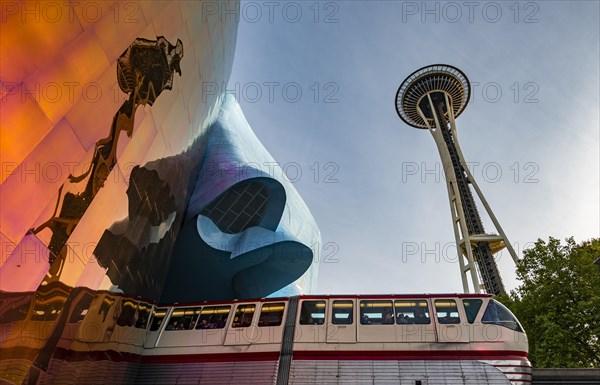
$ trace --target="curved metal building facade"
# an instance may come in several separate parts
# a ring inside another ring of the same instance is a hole
[[[9,383],[132,383],[153,305],[164,299],[200,300],[303,293],[314,288],[316,276],[311,247],[320,237],[314,219],[291,184],[250,166],[273,160],[252,132],[236,102],[208,85],[227,84],[231,72],[236,40],[240,4],[236,1],[130,1],[121,3],[85,2],[3,2],[1,18],[1,100],[0,251],[0,379]],[[225,163],[237,164],[244,174],[222,176],[213,166]],[[127,335],[114,333],[115,324],[128,329]]]
[[[312,215],[294,187],[282,172],[275,172],[276,162],[259,141],[246,120],[238,103],[232,95],[226,95],[217,119],[208,129],[208,144],[187,212],[187,219],[176,246],[166,286],[161,301],[166,303],[239,298],[258,298],[270,295],[289,296],[312,291],[316,288],[317,264],[312,263],[318,252],[321,239],[319,230]],[[189,287],[198,287],[198,293],[190,292]]]

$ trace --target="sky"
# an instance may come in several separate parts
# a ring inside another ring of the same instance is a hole
[[[437,149],[430,133],[404,125],[395,112],[395,94],[400,84],[412,71],[427,65],[441,63],[456,66],[468,76],[473,90],[469,104],[457,121],[458,137],[470,169],[518,255],[538,239],[574,237],[577,242],[600,236],[600,169],[599,62],[600,10],[598,1],[451,2],[371,1],[300,1],[284,2],[242,1],[233,71],[227,89],[235,94],[254,132],[280,165],[275,171],[285,173],[307,203],[322,233],[319,273],[318,294],[460,292],[462,288],[445,181]],[[506,289],[518,287],[515,266],[507,251],[501,252],[497,261]],[[492,233],[491,221],[483,214],[484,226]]]

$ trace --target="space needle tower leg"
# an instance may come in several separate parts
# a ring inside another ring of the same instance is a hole
[[[470,292],[469,281],[474,292],[479,293],[483,288],[487,293],[504,294],[505,290],[493,255],[506,247],[515,261],[517,257],[504,232],[468,168],[458,142],[455,118],[460,115],[468,103],[470,92],[470,84],[463,72],[454,67],[445,65],[434,65],[419,69],[409,76],[401,85],[396,96],[396,110],[403,121],[414,127],[426,129],[432,134],[439,152],[445,174],[463,288],[464,292]],[[485,232],[473,195],[472,186],[499,234],[489,234]]]
[[[444,140],[442,132],[443,127],[442,123],[444,118],[438,115],[436,107],[431,109],[435,125],[431,126],[428,120],[420,107],[417,108],[418,113],[424,120],[437,145],[444,171],[448,193],[455,238],[458,254],[458,261],[460,266],[463,289],[465,293],[469,293],[468,275],[469,273],[473,287],[473,292],[477,293],[481,293],[479,278],[475,266],[475,262],[471,245],[466,221],[459,189],[458,190],[457,179],[452,162],[450,154]],[[429,106],[434,106],[430,93],[426,95]],[[449,114],[453,116],[452,109],[448,108]],[[444,93],[444,98],[448,101],[447,95]]]

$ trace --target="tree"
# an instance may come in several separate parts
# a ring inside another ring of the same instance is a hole
[[[507,304],[519,319],[528,335],[530,359],[535,367],[600,367],[600,266],[593,264],[600,255],[600,239],[594,239],[577,245],[573,238],[566,239],[566,246],[557,239],[550,237],[547,243],[539,238],[532,249],[525,250],[523,259],[517,265],[517,277],[523,283],[515,290],[511,291],[510,295],[499,299]]]

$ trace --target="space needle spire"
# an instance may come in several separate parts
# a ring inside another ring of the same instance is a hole
[[[414,72],[403,81],[396,94],[396,110],[400,118],[407,124],[413,127],[429,130],[437,145],[445,174],[464,293],[470,292],[469,281],[475,294],[483,291],[498,295],[506,292],[500,276],[494,255],[506,247],[514,261],[518,260],[517,256],[498,221],[482,193],[468,167],[459,144],[456,128],[456,119],[464,110],[468,103],[470,95],[470,83],[464,73],[453,66],[437,64],[424,67]],[[477,194],[498,234],[486,233],[474,199],[473,191]]]

